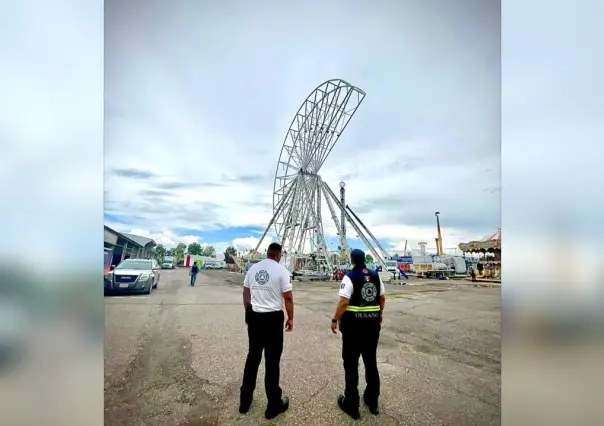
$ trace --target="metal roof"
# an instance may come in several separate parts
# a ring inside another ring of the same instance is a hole
[[[154,246],[156,242],[152,239],[145,237],[135,235],[126,233],[119,233],[122,235],[128,239],[129,239],[144,247],[152,243]]]

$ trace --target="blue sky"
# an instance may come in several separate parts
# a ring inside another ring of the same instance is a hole
[[[410,248],[422,240],[433,246],[436,234],[434,212],[441,211],[445,248],[492,233],[500,226],[500,16],[497,3],[468,0],[460,2],[406,2],[384,1],[364,3],[309,1],[287,6],[282,2],[217,2],[179,1],[177,7],[167,2],[107,1],[105,10],[105,217],[107,224],[119,230],[150,236],[169,246],[181,241],[213,244],[220,248],[233,244],[243,248],[253,246],[272,216],[272,189],[279,152],[293,115],[313,89],[328,79],[341,78],[361,88],[368,94],[322,168],[319,174],[334,189],[342,179],[347,182],[347,202],[384,245],[400,251],[408,239]],[[323,223],[328,239],[336,238],[336,230],[327,214]],[[432,13],[437,6],[442,13]]]

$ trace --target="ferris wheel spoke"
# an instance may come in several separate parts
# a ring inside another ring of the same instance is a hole
[[[319,170],[322,165],[347,125],[351,118],[363,99],[364,95],[362,97],[359,91],[354,88],[347,91],[341,105],[338,107],[337,114],[333,116],[330,123],[330,127],[332,132],[332,136],[327,142],[321,145],[314,159],[314,169]],[[351,108],[347,110],[346,108],[350,103],[353,104]]]
[[[282,243],[286,254],[286,260],[293,268],[297,263],[298,257],[304,265],[331,265],[331,255],[327,249],[321,207],[323,202],[327,202],[333,218],[335,213],[325,184],[318,174],[320,169],[365,95],[363,91],[342,80],[328,80],[315,89],[304,101],[293,118],[284,140],[276,168],[273,190],[273,217],[271,224]],[[310,256],[303,255],[309,251],[314,254]],[[337,229],[339,224],[334,220]],[[342,248],[348,244],[341,244]]]
[[[302,162],[298,152],[297,151],[293,146],[294,145],[284,145],[284,148],[290,157],[291,158],[291,162],[286,164],[290,167],[294,166],[296,170],[299,169]]]
[[[315,149],[317,140],[320,139],[320,135],[323,130],[321,124],[322,120],[321,117],[328,109],[326,106],[329,102],[330,97],[333,98],[334,91],[338,88],[328,81],[325,85],[325,89],[320,88],[313,93],[313,101],[309,104],[308,99],[305,103],[305,107],[307,111],[306,126],[305,125],[306,132],[305,147],[303,161],[303,168],[308,169],[309,165],[309,160]]]
[[[324,128],[325,118],[330,112],[330,105],[336,97],[337,88],[330,89],[327,87],[325,91],[321,91],[320,99],[315,98],[315,101],[309,114],[307,121],[311,124],[309,126],[310,132],[309,137],[306,144],[305,155],[303,159],[303,167],[308,170],[313,154],[315,153],[319,143],[323,140],[326,129]]]
[[[320,168],[325,159],[327,154],[336,142],[342,131],[340,123],[347,122],[351,115],[346,110],[346,106],[354,93],[360,93],[354,88],[340,85],[325,93],[323,97],[315,106],[312,112],[310,120],[313,123],[311,127],[314,131],[312,135],[312,140],[308,141],[307,155],[303,159],[303,168],[309,171],[316,173]],[[351,111],[356,111],[356,105]]]

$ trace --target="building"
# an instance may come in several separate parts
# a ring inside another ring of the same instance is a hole
[[[120,233],[105,225],[104,230],[105,267],[106,268],[112,265],[116,265],[126,258],[143,258],[150,259],[154,253],[154,249],[156,245],[155,241],[149,238],[125,233]]]

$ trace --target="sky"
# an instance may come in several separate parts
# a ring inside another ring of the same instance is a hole
[[[507,310],[509,299],[521,294],[528,311],[553,307],[558,314],[568,312],[580,298],[601,304],[601,254],[604,249],[603,205],[604,65],[602,54],[604,2],[592,0],[503,1],[501,51],[496,40],[500,20],[482,9],[492,2],[418,0],[382,1],[362,2],[299,2],[284,13],[280,2],[254,2],[254,12],[223,0],[201,11],[202,2],[166,2],[162,9],[150,2],[106,2],[67,0],[48,1],[3,2],[0,17],[0,216],[0,266],[13,273],[19,263],[53,289],[66,282],[63,277],[90,271],[100,284],[102,222],[122,230],[148,232],[168,240],[196,239],[203,242],[252,244],[270,218],[270,193],[280,145],[293,115],[312,89],[329,78],[345,78],[368,94],[320,173],[333,188],[343,178],[347,183],[349,203],[378,237],[392,244],[434,237],[433,211],[442,211],[445,247],[490,233],[501,223],[504,234],[502,301]],[[57,389],[40,378],[23,399],[52,401],[53,394],[31,394],[31,390]],[[61,399],[82,405],[83,387],[62,387]],[[45,421],[50,425],[82,424],[67,409],[62,419]],[[80,353],[67,344],[64,359],[86,360],[92,352]],[[85,406],[88,415],[96,408],[102,417],[101,395],[96,395],[95,407]],[[172,190],[149,201],[150,190]],[[557,369],[571,374],[576,362]],[[551,395],[551,376],[542,395]],[[376,208],[364,209],[373,197]],[[497,80],[499,54],[501,85]],[[501,197],[494,195],[501,181]]]
[[[324,81],[339,77],[362,89],[367,95],[319,173],[337,193],[339,181],[346,181],[347,202],[385,247],[401,251],[406,243],[414,249],[421,240],[433,247],[436,235],[435,210],[441,213],[444,248],[455,248],[459,242],[479,239],[496,231],[500,223],[500,12],[496,2],[471,1],[449,2],[304,2],[288,6],[281,2],[130,1],[105,1],[105,223],[117,230],[151,237],[169,247],[178,242],[212,244],[219,249],[233,244],[241,249],[254,247],[272,216],[272,190],[279,153],[292,118],[306,97]],[[323,214],[328,246],[337,246],[336,231],[328,214]],[[348,225],[351,245],[363,247]],[[432,13],[437,5],[442,13]]]
[[[603,192],[593,189],[602,179],[603,89],[604,61],[595,53],[594,40],[601,39],[603,4],[584,1],[573,6],[560,2],[507,2],[503,5],[501,53],[496,42],[499,20],[480,10],[487,2],[449,4],[435,1],[371,2],[371,9],[360,10],[357,3],[331,3],[337,14],[308,2],[296,5],[299,11],[284,13],[277,2],[258,4],[253,12],[227,2],[199,11],[203,2],[179,3],[180,7],[159,9],[148,1],[145,10],[131,2],[84,3],[62,0],[38,14],[34,1],[5,4],[1,20],[0,54],[7,59],[0,68],[0,193],[9,207],[0,210],[3,227],[1,254],[28,260],[34,247],[48,266],[77,258],[92,265],[102,264],[101,249],[89,241],[102,238],[101,222],[123,231],[164,235],[164,243],[183,239],[228,244],[241,237],[251,246],[270,218],[272,182],[282,140],[299,105],[316,86],[330,78],[345,78],[368,94],[320,172],[333,189],[342,178],[347,182],[347,201],[384,245],[423,240],[431,244],[435,236],[434,211],[441,211],[445,248],[492,233],[501,224],[505,234],[506,264],[525,262],[518,277],[533,269],[534,253],[553,254],[571,245],[579,263],[600,253],[604,234],[600,225]],[[119,176],[118,169],[152,173],[153,179]],[[174,197],[149,199],[150,191],[168,187]],[[203,186],[175,189],[175,182]],[[365,209],[372,198],[380,208]],[[501,172],[501,197],[496,195]],[[497,81],[499,52],[501,81]]]

